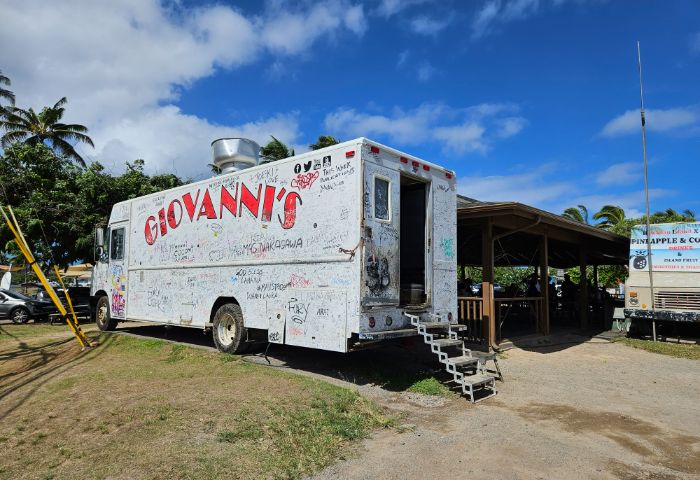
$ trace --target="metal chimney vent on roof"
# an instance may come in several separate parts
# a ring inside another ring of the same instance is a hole
[[[211,144],[213,160],[213,164],[220,169],[221,174],[231,173],[258,165],[260,146],[252,140],[243,138],[222,138],[213,141]]]

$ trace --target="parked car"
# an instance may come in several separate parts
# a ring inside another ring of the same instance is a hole
[[[56,312],[56,308],[51,301],[36,300],[16,292],[4,289],[0,289],[0,318],[8,318],[17,324],[27,323],[30,318],[39,319],[46,319],[52,313]]]

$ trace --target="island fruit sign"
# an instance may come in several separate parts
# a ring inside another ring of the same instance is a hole
[[[650,235],[646,236],[646,225],[638,225],[632,228],[630,248],[630,271],[648,271],[649,263],[647,257],[647,237],[650,238],[653,271],[686,272],[700,272],[700,223],[676,223],[672,224],[650,225]]]

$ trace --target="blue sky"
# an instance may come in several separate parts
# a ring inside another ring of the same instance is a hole
[[[643,210],[636,40],[641,40],[647,111],[652,208],[700,209],[695,186],[700,150],[700,3],[696,1],[512,0],[437,1],[425,0],[329,0],[314,2],[261,1],[163,2],[140,0],[41,2],[0,0],[0,11],[5,19],[0,44],[15,46],[0,52],[0,69],[12,79],[19,106],[41,107],[67,95],[69,120],[87,124],[96,143],[96,149],[80,147],[85,156],[119,172],[125,161],[143,157],[151,172],[172,171],[198,179],[207,175],[209,141],[220,136],[244,135],[264,143],[271,133],[301,151],[320,134],[332,134],[343,140],[363,135],[456,170],[461,194],[487,200],[517,200],[556,212],[581,202],[594,210],[607,203],[621,205],[633,216]]]

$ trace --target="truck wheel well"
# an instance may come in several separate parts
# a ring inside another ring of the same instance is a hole
[[[100,297],[104,296],[108,296],[106,292],[103,290],[97,290],[90,298],[90,304],[91,310],[94,310],[98,301]]]
[[[223,305],[228,303],[232,303],[240,306],[239,302],[233,297],[218,297],[211,309],[209,322],[212,323],[217,310]]]

